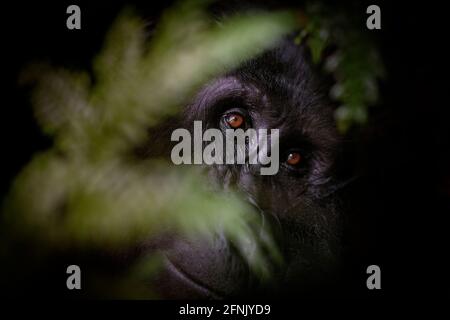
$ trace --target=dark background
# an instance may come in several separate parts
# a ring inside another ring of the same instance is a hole
[[[375,299],[428,298],[449,298],[448,243],[447,216],[450,212],[450,163],[449,148],[450,130],[448,101],[443,99],[448,91],[444,69],[448,63],[443,47],[449,36],[445,32],[444,8],[430,1],[419,4],[408,2],[346,2],[342,6],[360,9],[361,28],[365,28],[366,8],[368,4],[379,4],[382,14],[382,31],[372,31],[378,39],[388,78],[381,82],[381,104],[373,109],[368,126],[351,131],[345,139],[342,161],[346,167],[357,171],[361,178],[343,192],[349,208],[344,243],[346,247],[348,292],[350,297]],[[29,63],[42,61],[79,70],[89,68],[92,59],[102,46],[104,34],[124,4],[130,4],[143,16],[152,21],[170,2],[156,4],[151,2],[113,1],[16,1],[1,4],[2,60],[2,77],[5,82],[2,86],[1,147],[1,165],[0,196],[6,193],[13,178],[30,159],[34,152],[44,149],[51,145],[51,140],[42,135],[34,120],[30,102],[30,90],[18,85],[19,72]],[[382,290],[369,291],[366,287],[366,267],[372,264],[380,265],[382,272]],[[66,7],[77,3],[81,8],[82,30],[67,30],[66,25]],[[64,269],[60,277],[65,285]]]

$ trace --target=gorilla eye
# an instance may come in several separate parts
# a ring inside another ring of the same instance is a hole
[[[289,152],[286,159],[286,163],[292,166],[296,166],[297,165],[301,162],[302,158],[302,157],[299,152]]]
[[[232,128],[235,129],[241,128],[244,124],[244,118],[241,114],[237,113],[231,113],[224,115],[224,117],[225,122]]]

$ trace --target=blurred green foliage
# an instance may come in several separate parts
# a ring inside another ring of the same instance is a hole
[[[323,72],[331,75],[335,83],[330,92],[330,98],[339,103],[335,115],[337,126],[340,132],[344,135],[353,125],[363,125],[367,123],[369,114],[369,107],[377,104],[379,99],[378,80],[384,77],[385,73],[378,50],[365,25],[355,23],[355,19],[348,13],[333,6],[325,5],[319,1],[307,3],[300,17],[301,30],[295,40],[299,43],[306,39],[307,44],[311,51],[313,62],[323,66]],[[327,48],[333,48],[333,54],[323,55]]]
[[[5,205],[4,218],[10,234],[27,236],[48,249],[81,248],[117,249],[153,237],[168,230],[209,239],[215,236],[214,231],[221,230],[233,242],[252,268],[263,277],[270,275],[262,252],[268,252],[279,261],[280,257],[269,233],[261,237],[260,222],[253,213],[251,208],[234,193],[214,193],[207,189],[208,184],[198,170],[177,168],[161,160],[138,161],[129,156],[130,146],[136,146],[148,139],[148,127],[158,123],[163,117],[177,112],[203,83],[272,46],[277,39],[293,29],[295,25],[292,14],[285,12],[236,15],[216,24],[205,12],[206,1],[186,1],[180,3],[164,15],[151,41],[145,38],[144,22],[129,10],[123,12],[107,35],[105,46],[94,62],[92,75],[85,72],[76,72],[36,64],[24,73],[21,81],[35,84],[33,99],[36,117],[43,131],[53,139],[55,145],[51,149],[36,155],[15,180]],[[125,286],[122,293],[127,295],[131,289]],[[155,268],[147,268],[150,273]]]

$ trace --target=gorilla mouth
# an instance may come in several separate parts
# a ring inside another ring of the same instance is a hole
[[[164,263],[165,277],[164,281],[168,281],[170,284],[174,283],[178,291],[176,294],[177,297],[182,296],[187,299],[193,299],[202,298],[218,300],[226,297],[215,290],[207,285],[199,281],[192,276],[186,272],[179,266],[170,259],[169,257],[165,256]]]

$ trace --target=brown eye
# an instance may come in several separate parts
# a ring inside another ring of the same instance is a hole
[[[232,128],[235,129],[239,128],[244,124],[244,120],[243,116],[237,113],[231,113],[227,115],[226,114],[225,119],[226,123]]]
[[[287,163],[292,166],[298,165],[301,162],[302,158],[300,154],[301,153],[295,152],[290,152],[287,157],[286,162]]]

